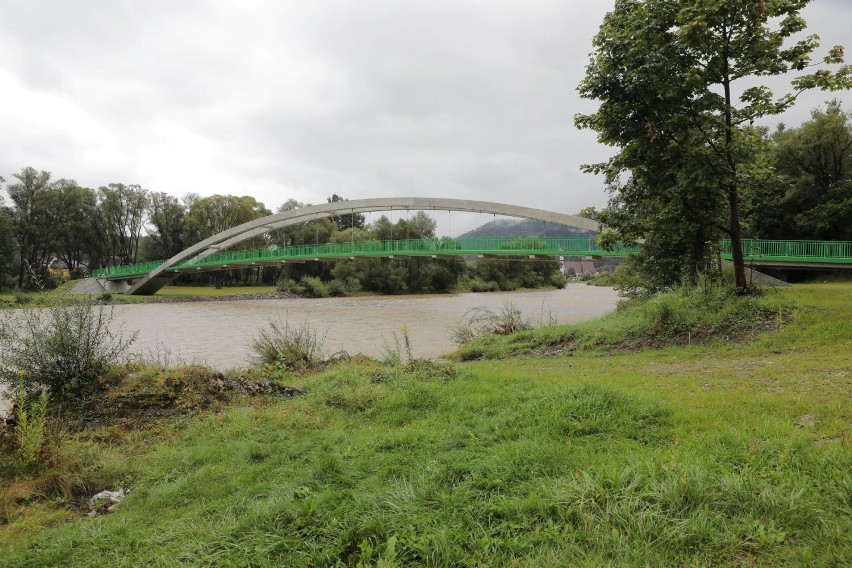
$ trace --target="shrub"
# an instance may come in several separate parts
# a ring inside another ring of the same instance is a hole
[[[297,283],[292,278],[284,277],[279,280],[277,284],[277,290],[281,292],[295,292],[295,288],[297,287]]]
[[[305,276],[300,280],[301,285],[304,289],[304,295],[313,298],[323,298],[328,296],[329,294],[327,287],[318,277]]]
[[[97,380],[110,366],[121,362],[136,337],[135,333],[126,338],[110,330],[113,311],[88,301],[75,304],[50,307],[38,310],[28,310],[6,315],[0,322],[0,343],[4,356],[0,363],[0,382],[12,387],[22,377],[28,391],[46,389],[51,395],[74,396],[83,394],[94,386]]]
[[[14,302],[19,305],[24,305],[32,302],[32,295],[26,292],[20,290],[16,290],[14,294]]]
[[[305,322],[298,328],[289,326],[288,320],[282,321],[270,321],[268,329],[261,330],[259,335],[253,339],[252,348],[254,354],[252,358],[255,363],[264,366],[269,366],[276,370],[283,370],[287,371],[302,370],[318,366],[324,361],[324,351],[323,347],[327,333],[321,336]]]
[[[551,285],[555,288],[560,289],[564,289],[567,284],[566,278],[560,272],[555,272],[551,274],[549,281]]]
[[[346,295],[346,289],[345,285],[341,282],[337,280],[332,280],[326,285],[327,291],[329,296],[334,297],[341,297]]]

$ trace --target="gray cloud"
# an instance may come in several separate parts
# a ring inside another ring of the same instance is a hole
[[[273,208],[290,197],[318,203],[333,192],[352,198],[399,195],[435,195],[495,200],[574,212],[587,205],[603,205],[607,199],[599,179],[579,173],[579,164],[607,158],[609,150],[596,144],[593,134],[573,128],[573,114],[595,108],[575,95],[595,32],[610,3],[550,0],[397,2],[379,0],[306,2],[144,1],[6,1],[0,26],[0,90],[7,102],[0,109],[0,174],[7,176],[27,164],[93,186],[119,181],[180,195],[190,192],[251,194]],[[844,23],[850,21],[852,5],[844,1],[820,0],[808,8],[809,31],[823,35],[824,47],[843,42]],[[781,119],[795,125],[829,95],[810,94]]]

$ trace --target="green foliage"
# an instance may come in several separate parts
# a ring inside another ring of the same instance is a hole
[[[852,240],[852,121],[849,114],[843,110],[837,100],[828,103],[825,109],[814,109],[811,119],[798,128],[788,129],[781,127],[771,137],[774,166],[783,178],[778,183],[755,195],[750,214],[753,233],[762,238],[834,240]]]
[[[486,306],[475,306],[467,310],[461,320],[452,330],[454,342],[461,345],[483,336],[492,335],[506,335],[532,329],[532,324],[512,302],[505,302],[498,313]]]
[[[260,331],[259,335],[253,338],[252,349],[254,353],[253,362],[257,365],[275,371],[299,371],[316,367],[322,363],[325,357],[324,346],[326,334],[321,335],[306,322],[299,327],[291,327],[286,319],[285,321],[270,321],[268,328]]]
[[[633,350],[644,348],[699,343],[737,341],[763,331],[780,329],[792,316],[796,308],[775,294],[744,296],[735,293],[734,288],[724,287],[702,278],[697,285],[682,287],[672,292],[652,295],[640,294],[619,304],[619,309],[598,320],[567,325],[543,327],[506,335],[499,330],[489,331],[485,325],[480,333],[463,332],[470,327],[461,326],[462,332],[455,333],[457,343],[466,342],[455,355],[462,360],[501,358],[514,356],[549,353],[571,353],[584,350],[616,349]]]
[[[579,89],[582,97],[602,102],[596,113],[576,116],[576,125],[596,131],[600,142],[618,148],[618,153],[607,162],[583,166],[585,171],[605,175],[612,196],[608,207],[598,218],[613,231],[605,240],[631,242],[645,240],[640,259],[654,277],[648,287],[653,291],[696,279],[708,263],[708,246],[725,233],[733,242],[736,287],[746,290],[745,266],[739,245],[742,234],[740,203],[745,196],[758,194],[777,182],[761,130],[751,126],[754,120],[785,111],[796,99],[791,93],[775,99],[768,86],[753,85],[755,78],[782,74],[807,67],[818,42],[815,35],[789,43],[806,28],[800,13],[809,0],[785,0],[774,2],[696,0],[624,0],[608,13],[594,41],[595,50]],[[833,73],[825,69],[793,81],[796,91],[809,88],[842,89],[852,85],[848,66]],[[834,48],[824,65],[842,63],[842,48]],[[737,92],[740,83],[752,83]]]
[[[112,310],[89,302],[80,302],[75,304],[54,306],[39,309],[4,313],[0,323],[0,346],[4,355],[0,363],[0,382],[13,387],[22,376],[28,390],[45,389],[58,400],[87,394],[96,388],[99,379],[109,367],[120,364],[136,337],[135,333],[125,337],[109,328],[113,318]]]
[[[15,399],[17,411],[17,424],[15,428],[15,433],[17,444],[17,455],[20,465],[25,468],[31,468],[38,462],[45,440],[46,416],[48,397],[46,392],[40,393],[37,397],[33,397],[28,401],[26,385],[23,374],[20,374],[18,386]]]
[[[89,484],[93,492],[131,477],[133,489],[115,514],[81,522],[74,501],[55,499],[68,509],[57,519],[40,480],[0,487],[9,515],[0,524],[0,552],[5,566],[173,565],[368,566],[393,558],[401,566],[844,566],[852,553],[852,455],[849,451],[847,354],[852,345],[849,284],[832,284],[783,291],[804,305],[792,326],[750,344],[674,348],[636,353],[577,353],[571,357],[445,365],[419,361],[394,369],[367,360],[342,364],[303,379],[307,395],[287,401],[242,401],[225,411],[157,425],[159,439],[122,428],[90,432],[64,445],[66,454],[81,463],[71,485]]]
[[[404,324],[399,329],[399,336],[396,331],[392,333],[393,343],[391,346],[385,344],[383,348],[383,361],[387,364],[394,366],[398,366],[410,363],[414,360],[412,355],[411,342],[408,330],[408,326]]]
[[[300,281],[300,287],[304,296],[312,298],[323,298],[328,296],[329,294],[325,284],[317,277],[305,276]]]

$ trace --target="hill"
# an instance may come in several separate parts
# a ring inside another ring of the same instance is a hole
[[[461,238],[538,236],[543,237],[568,237],[593,235],[593,232],[564,225],[527,219],[496,219],[461,235]]]

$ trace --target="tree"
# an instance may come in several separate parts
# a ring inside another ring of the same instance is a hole
[[[138,185],[130,184],[113,183],[98,188],[96,213],[91,222],[95,231],[98,254],[101,266],[109,266],[117,264],[131,264],[136,262],[148,205],[148,192]]]
[[[217,195],[205,197],[194,196],[189,200],[188,229],[191,238],[185,243],[187,246],[239,225],[271,214],[264,204],[249,196]]]
[[[745,266],[741,248],[741,200],[765,186],[771,175],[761,151],[761,132],[751,126],[756,119],[782,112],[794,103],[797,95],[808,88],[841,89],[852,85],[850,68],[844,65],[834,74],[825,68],[792,80],[793,92],[776,98],[768,87],[755,84],[760,77],[779,75],[811,67],[811,55],[818,46],[818,36],[810,36],[785,47],[785,42],[806,28],[800,12],[811,0],[617,0],[613,11],[607,14],[593,44],[595,49],[578,92],[585,98],[602,101],[597,113],[575,117],[576,126],[597,131],[599,142],[619,148],[618,153],[606,163],[586,165],[584,171],[604,174],[612,196],[607,210],[601,213],[601,220],[614,230],[612,237],[630,241],[645,240],[644,261],[663,281],[676,282],[683,276],[693,276],[708,252],[709,244],[723,234],[731,239],[737,289],[746,290]],[[837,46],[821,62],[826,65],[843,63],[843,48]]]
[[[50,172],[38,171],[31,167],[26,167],[14,176],[19,182],[8,186],[7,191],[13,204],[12,215],[12,233],[17,243],[19,252],[18,287],[25,287],[37,284],[32,278],[46,278],[46,267],[56,234],[56,227],[53,217],[55,209],[52,202],[56,194],[51,191]]]
[[[91,219],[95,216],[96,202],[96,196],[93,190],[81,187],[73,180],[60,179],[53,183],[56,204],[55,213],[56,235],[53,252],[66,266],[71,271],[81,267],[91,254],[92,232]]]
[[[353,213],[340,215],[330,216],[331,220],[337,225],[339,232],[350,228],[354,228],[363,229],[366,222],[366,216],[363,214],[357,214]],[[330,203],[344,202],[348,200],[334,193],[331,197],[327,198],[327,202]]]
[[[12,228],[13,217],[13,213],[11,209],[5,206],[2,196],[0,196],[0,289],[1,291],[5,280],[12,267],[15,258],[16,246]],[[0,175],[0,184],[6,182]]]
[[[184,242],[187,217],[187,211],[183,204],[175,197],[162,192],[151,194],[148,210],[149,220],[154,230],[147,233],[156,247],[158,255],[165,259],[170,258],[184,249]]]
[[[754,230],[759,236],[767,238],[790,238],[836,240],[852,240],[852,120],[837,101],[830,101],[825,110],[819,108],[812,111],[812,118],[799,128],[787,129],[781,125],[771,138],[774,165],[784,180],[759,196],[753,219]]]

